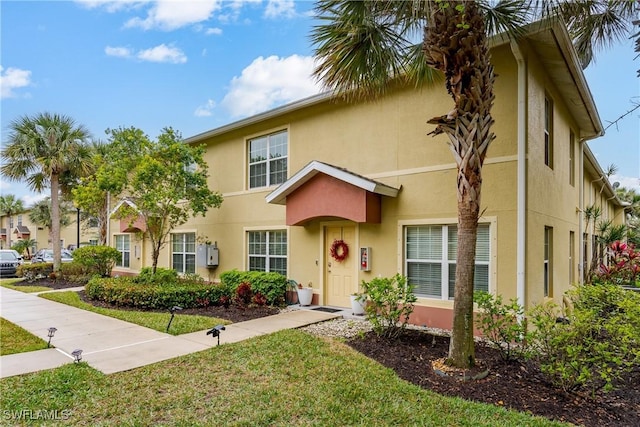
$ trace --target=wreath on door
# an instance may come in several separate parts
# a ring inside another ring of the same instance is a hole
[[[332,258],[341,263],[345,258],[346,259],[349,253],[349,248],[347,244],[342,240],[334,240],[330,248],[330,254]]]

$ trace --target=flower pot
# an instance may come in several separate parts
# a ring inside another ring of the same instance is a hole
[[[366,298],[362,295],[351,295],[350,297],[351,301],[352,313],[355,315],[364,315],[365,313]]]
[[[311,303],[313,295],[313,288],[298,288],[297,291],[298,296],[298,300],[301,306],[307,306],[311,305]]]

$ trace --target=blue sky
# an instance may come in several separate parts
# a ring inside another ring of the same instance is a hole
[[[96,139],[105,139],[105,128],[136,126],[154,138],[165,125],[180,130],[185,138],[318,92],[321,87],[310,78],[313,64],[309,33],[312,26],[312,2],[284,0],[186,1],[2,1],[0,5],[1,51],[0,63],[2,143],[6,141],[8,123],[21,116],[47,111],[69,115],[90,130]],[[640,102],[640,80],[636,76],[640,60],[634,61],[633,43],[628,41],[601,52],[585,74],[605,126]],[[640,188],[640,109],[636,111],[608,130],[606,136],[589,144],[602,167],[615,163],[619,173],[612,178],[624,186]],[[0,193],[20,196],[28,204],[41,197],[32,193],[23,185],[0,178]]]

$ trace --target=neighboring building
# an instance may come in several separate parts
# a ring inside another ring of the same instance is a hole
[[[7,232],[11,232],[11,237],[10,241],[12,246],[18,241],[32,239],[36,241],[36,245],[31,250],[31,255],[41,248],[51,248],[51,237],[49,228],[34,224],[29,218],[30,209],[10,217],[5,215],[0,216],[0,224],[9,228],[0,228],[0,248],[7,248],[8,243]],[[76,215],[70,215],[72,222],[67,226],[61,229],[60,243],[62,248],[67,248],[71,245],[77,245],[78,229]],[[81,223],[80,228],[80,243],[98,244],[98,232],[97,227],[89,227]]]
[[[450,329],[455,269],[457,209],[456,168],[444,134],[433,139],[428,119],[446,113],[453,103],[441,82],[421,90],[399,87],[382,99],[370,103],[345,104],[322,94],[188,138],[187,144],[204,144],[211,175],[208,185],[224,194],[223,206],[174,230],[159,260],[159,265],[217,280],[220,273],[231,269],[276,271],[305,284],[312,282],[315,304],[349,307],[349,295],[359,289],[360,282],[401,273],[408,277],[419,299],[411,322]],[[592,203],[601,207],[604,218],[624,224],[624,208],[585,142],[602,134],[602,124],[566,29],[555,24],[544,28],[535,24],[518,44],[495,38],[491,53],[496,73],[494,116],[496,138],[489,149],[483,170],[482,216],[479,224],[475,287],[518,300],[527,307],[550,298],[561,305],[563,293],[581,279],[583,266],[589,262],[593,223],[587,230],[583,210]],[[113,274],[134,274],[151,263],[149,242],[141,239],[139,226],[113,220],[110,225],[110,243],[123,254]],[[341,263],[329,256],[334,240],[344,240],[350,253]],[[219,266],[208,268],[207,261],[217,259],[207,240],[219,248]]]

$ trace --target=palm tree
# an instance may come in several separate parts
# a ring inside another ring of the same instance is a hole
[[[48,113],[44,112],[33,116],[24,116],[11,122],[9,126],[10,133],[7,144],[0,154],[4,164],[0,168],[0,173],[11,180],[18,181],[25,180],[32,191],[41,192],[46,188],[50,188],[51,208],[51,229],[54,259],[54,271],[59,271],[61,262],[60,229],[60,208],[61,178],[63,182],[69,182],[68,175],[82,176],[89,172],[87,140],[89,136],[88,130],[67,116]]]
[[[481,199],[482,167],[489,145],[493,139],[491,110],[494,98],[493,86],[495,77],[491,63],[487,36],[501,31],[517,38],[523,26],[537,16],[555,14],[562,2],[530,0],[508,0],[492,2],[453,0],[358,1],[318,0],[316,11],[321,23],[313,29],[311,36],[318,62],[315,73],[328,89],[347,100],[371,99],[383,95],[393,82],[416,85],[434,83],[432,69],[444,74],[446,88],[455,104],[448,113],[428,121],[435,126],[432,135],[445,134],[457,165],[458,233],[456,280],[454,295],[454,317],[448,364],[463,368],[475,365],[475,351],[473,337],[473,286],[475,251]],[[584,10],[589,10],[592,0],[579,0],[573,3],[581,5],[582,9],[567,6],[559,11],[567,17],[574,34],[592,42],[579,44],[584,58],[590,58],[588,50],[599,45],[591,41],[616,37],[606,25],[615,20],[585,18]],[[633,15],[635,8],[622,1],[611,1],[616,7],[606,13],[621,12]],[[424,33],[422,47],[411,41],[422,28]],[[590,33],[577,31],[588,26],[594,27],[597,21],[603,28]]]
[[[17,241],[14,245],[12,249],[13,249],[17,251],[22,255],[26,252],[27,256],[26,255],[26,259],[30,259],[31,257],[31,248],[34,248],[37,244],[36,240],[32,239],[24,239]]]
[[[29,217],[30,221],[49,230],[49,239],[54,242],[52,233],[53,227],[52,205],[50,197],[48,197],[33,204],[29,213]],[[71,214],[72,210],[68,203],[63,202],[60,206],[60,218],[59,222],[61,228],[69,226],[72,222],[69,215]]]
[[[11,236],[12,230],[9,229],[11,221],[12,216],[20,213],[24,211],[24,208],[22,200],[16,198],[15,195],[9,194],[8,195],[0,196],[0,214],[3,216],[7,216],[9,223],[8,221],[6,229],[7,243],[7,247],[11,249]]]

